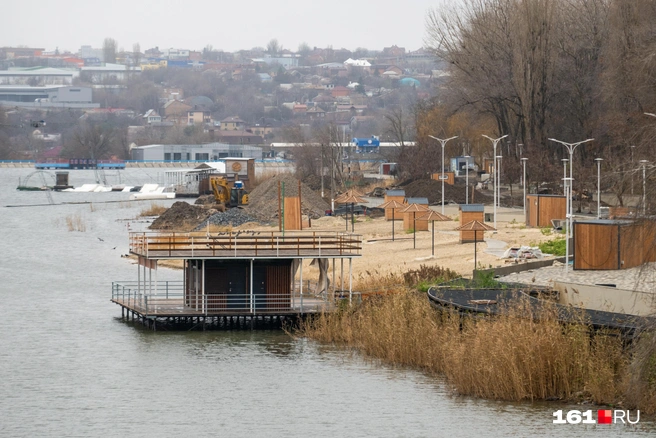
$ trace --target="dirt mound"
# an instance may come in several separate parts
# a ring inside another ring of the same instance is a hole
[[[428,198],[429,205],[437,205],[441,204],[442,199],[442,182],[437,180],[427,179],[421,179],[401,184],[401,188],[405,190],[406,197],[423,197]],[[466,202],[466,190],[464,185],[457,185],[453,186],[448,184],[444,185],[445,191],[444,196],[445,200],[445,204],[451,203],[462,204]],[[472,201],[471,187],[470,189],[469,198],[470,203],[474,203],[483,204],[492,202],[492,197],[476,189],[476,191]]]
[[[215,212],[200,206],[195,206],[186,202],[178,201],[163,213],[151,224],[149,228],[155,230],[182,230],[186,231],[194,228],[200,223],[204,221]]]
[[[278,217],[278,182],[284,182],[284,186],[285,197],[293,197],[298,196],[298,181],[294,176],[287,174],[280,174],[263,182],[250,193],[249,200],[249,204],[246,210],[248,214],[257,218],[262,221],[269,222]],[[326,210],[330,209],[329,204],[323,200],[320,196],[305,184],[301,184],[301,203],[302,213],[314,219],[324,216]]]

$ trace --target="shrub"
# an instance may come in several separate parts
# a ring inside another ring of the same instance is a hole
[[[549,241],[540,243],[538,246],[543,253],[548,254],[552,254],[558,256],[564,256],[566,253],[566,240],[563,238],[558,238]]]

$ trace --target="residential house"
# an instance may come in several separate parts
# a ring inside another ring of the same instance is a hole
[[[220,130],[237,130],[241,131],[245,130],[246,126],[246,122],[241,119],[237,116],[233,116],[224,119],[220,121]]]
[[[211,115],[211,111],[203,107],[196,106],[187,112],[187,124],[189,125],[208,124],[212,123]]]
[[[188,113],[192,108],[192,106],[186,103],[179,100],[170,100],[165,103],[162,109],[164,118],[168,121],[172,122],[176,124],[188,124]]]
[[[325,116],[325,111],[319,107],[318,106],[314,106],[306,111],[306,115],[312,120],[319,119],[323,119]]]
[[[150,109],[144,114],[143,119],[147,124],[160,123],[162,120],[162,118],[155,109]]]
[[[167,101],[171,100],[175,100],[179,101],[184,99],[184,92],[182,88],[174,87],[164,87],[160,92],[160,97],[166,99]]]
[[[331,95],[336,98],[338,97],[342,97],[349,96],[351,92],[347,87],[341,86],[336,86],[331,89]]]
[[[406,51],[406,49],[402,47],[399,47],[395,45],[394,45],[390,47],[384,47],[382,52],[382,56],[392,58],[401,58],[405,55]]]
[[[403,69],[402,69],[396,65],[392,64],[376,64],[371,67],[372,74],[378,75],[382,75],[389,71],[394,73],[399,76],[403,73]]]
[[[259,119],[255,124],[250,127],[249,131],[264,138],[273,136],[281,128],[281,124],[278,120],[271,118],[264,118]]]
[[[307,112],[308,108],[306,104],[302,104],[297,103],[292,106],[292,112],[296,115],[303,115]]]

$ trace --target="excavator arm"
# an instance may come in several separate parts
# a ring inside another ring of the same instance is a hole
[[[230,202],[230,189],[226,179],[222,177],[210,177],[210,183],[215,199],[216,203],[223,204],[227,206]]]

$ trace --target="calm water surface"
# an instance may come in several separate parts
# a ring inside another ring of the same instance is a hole
[[[553,410],[589,408],[545,403],[506,403],[451,396],[440,381],[417,372],[372,364],[338,348],[290,338],[280,332],[151,332],[120,320],[120,308],[109,301],[112,281],[137,279],[137,267],[119,256],[128,252],[127,222],[133,231],[147,226],[134,218],[152,202],[128,202],[126,193],[53,193],[55,205],[10,208],[6,205],[48,204],[44,192],[15,192],[19,177],[25,178],[33,169],[0,169],[0,222],[2,226],[0,280],[0,437],[210,436],[243,437],[302,436],[336,437],[597,436],[655,436],[653,423],[644,422],[637,428],[616,426],[594,427],[552,425]],[[162,180],[162,169],[129,169],[122,172],[122,181],[133,185]],[[94,183],[94,171],[70,171],[70,184]],[[65,219],[78,218],[87,226],[84,232],[69,232]],[[159,271],[159,280],[179,280],[179,272],[163,269]],[[108,182],[119,182],[113,170]],[[70,204],[89,200],[94,204]],[[156,201],[167,206],[174,201]]]

